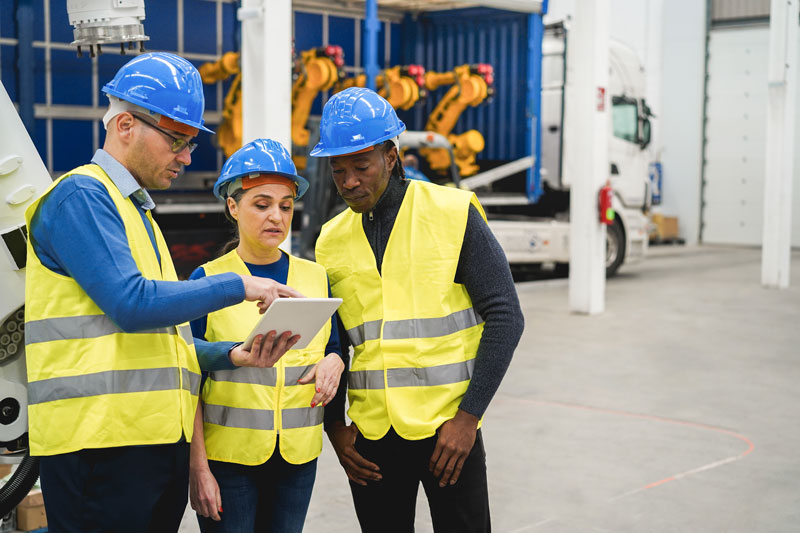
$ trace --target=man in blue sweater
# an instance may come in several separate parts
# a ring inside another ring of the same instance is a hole
[[[147,189],[167,189],[191,161],[192,139],[201,130],[212,133],[203,124],[204,97],[199,73],[188,61],[170,54],[150,53],[131,59],[103,89],[111,103],[103,121],[107,131],[104,147],[96,152],[91,162],[59,178],[26,213],[30,237],[26,278],[26,344],[29,382],[30,447],[32,455],[41,455],[40,472],[50,532],[128,531],[177,531],[187,500],[189,445],[200,380],[199,369],[214,370],[243,366],[270,366],[291,347],[289,331],[277,337],[272,333],[247,352],[234,343],[209,343],[192,338],[187,322],[247,299],[266,309],[275,297],[300,296],[296,291],[271,279],[225,274],[178,282],[164,238],[149,212],[155,207]]]

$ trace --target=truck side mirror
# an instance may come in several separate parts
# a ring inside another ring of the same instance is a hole
[[[649,145],[651,141],[651,124],[649,118],[644,118],[642,122],[642,126],[640,142],[639,142],[641,149],[645,149]]]

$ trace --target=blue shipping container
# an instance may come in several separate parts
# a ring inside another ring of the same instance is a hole
[[[406,16],[403,25],[403,60],[405,64],[420,64],[428,70],[443,72],[464,64],[488,63],[494,68],[495,92],[491,100],[465,111],[454,128],[454,134],[474,129],[482,133],[486,142],[485,150],[477,155],[477,159],[514,160],[525,156],[525,135],[528,29],[528,15],[519,13],[486,8],[469,8]],[[424,128],[426,120],[446,91],[446,87],[433,92],[424,104],[404,113],[402,117],[411,129],[420,130]]]

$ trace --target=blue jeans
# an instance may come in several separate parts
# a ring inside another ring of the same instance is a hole
[[[232,463],[209,461],[210,469],[220,488],[223,511],[219,522],[197,515],[202,533],[244,533],[263,532],[286,533],[302,532],[315,480],[317,459],[298,465],[289,464],[281,457],[278,447],[266,463],[256,466],[248,466]]]
[[[55,533],[101,533],[105,532],[126,533],[173,533],[177,531],[186,507],[189,472],[189,445],[184,440],[175,444],[116,447],[99,449],[86,449],[64,454],[40,457],[40,477],[46,509],[49,531]]]

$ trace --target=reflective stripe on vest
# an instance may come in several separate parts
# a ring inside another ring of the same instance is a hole
[[[117,333],[126,333],[106,315],[90,315],[86,316],[61,317],[37,320],[26,323],[25,341],[26,345],[44,342],[63,340],[96,338]],[[187,344],[193,344],[193,338],[190,327],[186,325],[177,326],[177,332]],[[175,332],[173,327],[135,331],[127,334],[170,334]]]
[[[227,406],[210,404],[203,404],[203,410],[204,422],[217,425],[229,427],[262,430],[274,430],[274,412],[270,410],[257,409],[237,408]]]
[[[265,368],[243,367],[233,370],[214,371],[210,374],[213,381],[222,382],[241,383],[268,386],[277,386],[277,367]],[[289,386],[298,385],[297,381],[313,368],[314,365],[307,365],[298,367],[285,367],[285,382],[284,386]]]
[[[420,368],[392,368],[386,370],[386,378],[389,387],[419,387],[445,385],[470,380],[474,369],[474,358],[463,362]],[[349,372],[348,386],[352,389],[384,389],[383,370],[367,370],[365,371],[353,371]]]
[[[389,340],[437,337],[447,335],[473,327],[484,322],[478,313],[471,307],[444,317],[413,319],[394,321],[387,321],[383,326],[383,338]],[[348,330],[348,336],[355,347],[367,341],[379,339],[382,321],[378,320],[364,323]]]
[[[227,427],[260,430],[274,430],[274,411],[269,410],[240,408],[210,404],[204,405],[204,422]],[[325,409],[306,407],[304,408],[288,408],[281,411],[283,429],[292,429],[317,426],[323,423]]]
[[[201,382],[201,375],[196,373],[192,372],[185,368],[181,368],[182,380],[182,389],[189,391],[193,396],[198,396]]]
[[[379,339],[382,322],[382,320],[376,320],[363,323],[353,328],[347,330],[349,338],[354,347],[362,344],[367,341]]]
[[[46,402],[110,394],[169,390],[178,388],[178,376],[174,368],[154,368],[134,370],[114,370],[74,376],[53,378],[31,382],[28,386],[28,404],[33,405]],[[197,396],[202,376],[182,367],[182,388]]]
[[[293,429],[305,427],[314,427],[322,424],[324,416],[324,409],[320,406],[315,408],[308,407],[296,408],[285,408],[281,410],[282,423],[283,429]]]
[[[75,376],[46,379],[30,383],[28,387],[28,398],[29,404],[35,404],[66,399],[101,395],[174,389],[178,387],[178,375],[175,368],[159,368],[155,369],[127,370],[115,370]]]

